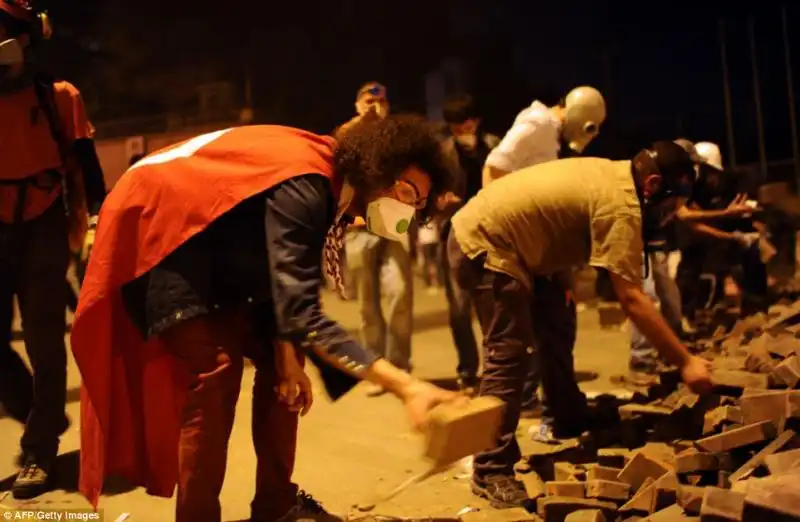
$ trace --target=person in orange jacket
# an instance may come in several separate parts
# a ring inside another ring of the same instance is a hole
[[[105,195],[103,178],[92,139],[93,129],[87,118],[80,92],[68,82],[57,81],[35,68],[33,56],[40,43],[48,38],[52,31],[47,15],[37,10],[29,0],[0,0],[0,167],[0,301],[8,311],[16,294],[24,327],[23,338],[33,372],[33,388],[27,386],[21,374],[25,366],[17,364],[0,365],[0,397],[13,404],[15,396],[22,405],[33,390],[21,444],[21,470],[13,486],[15,498],[30,498],[46,490],[51,481],[54,461],[57,456],[60,436],[69,426],[65,413],[66,381],[65,313],[68,297],[65,281],[72,251],[80,251],[88,225],[90,211],[98,209]],[[0,317],[3,329],[11,322],[9,311]]]

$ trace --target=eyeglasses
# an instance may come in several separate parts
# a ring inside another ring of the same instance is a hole
[[[415,209],[420,210],[424,209],[427,205],[428,201],[428,197],[422,197],[419,188],[411,182],[407,180],[397,180],[391,190],[392,195],[400,202],[413,206]]]

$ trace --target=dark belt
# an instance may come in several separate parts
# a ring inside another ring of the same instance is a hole
[[[59,183],[63,183],[63,177],[58,171],[50,170],[39,174],[25,178],[13,180],[0,180],[0,187],[9,186],[17,188],[17,197],[12,222],[9,226],[3,227],[3,231],[0,235],[0,257],[8,256],[7,260],[14,265],[15,253],[19,250],[23,235],[24,214],[28,191],[30,187],[46,189],[54,189]]]
[[[44,189],[51,189],[62,183],[63,176],[57,170],[49,170],[42,173],[24,178],[12,180],[4,180],[0,179],[0,186],[12,186],[17,188],[17,198],[15,206],[12,224],[19,224],[23,222],[24,218],[24,213],[28,190],[31,186]]]

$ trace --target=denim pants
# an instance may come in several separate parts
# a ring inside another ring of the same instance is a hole
[[[667,252],[657,251],[649,253],[650,272],[644,280],[644,292],[654,301],[660,302],[660,310],[668,325],[679,335],[681,331],[682,312],[680,292],[677,283],[670,273]],[[658,356],[653,344],[638,330],[635,325],[631,324],[631,361],[642,362],[652,361]]]
[[[387,240],[363,230],[351,230],[346,234],[347,266],[358,294],[362,323],[361,330],[362,340],[367,347],[401,369],[411,370],[411,338],[413,327],[413,280],[412,263],[408,241],[399,242]],[[382,299],[386,300],[386,313],[382,312]]]
[[[496,474],[513,476],[513,467],[521,455],[515,434],[519,421],[525,383],[536,351],[540,352],[542,384],[551,407],[556,428],[567,430],[584,425],[588,420],[587,398],[580,390],[575,378],[573,353],[576,331],[574,303],[567,303],[564,284],[560,281],[548,278],[536,278],[533,290],[506,274],[489,270],[484,266],[485,256],[469,259],[462,251],[455,237],[451,236],[448,241],[448,258],[461,286],[471,294],[483,334],[484,371],[479,395],[496,397],[504,401],[506,406],[495,447],[475,455],[474,468],[476,477],[481,478]]]
[[[444,280],[445,292],[449,307],[449,323],[458,358],[457,372],[459,377],[463,379],[476,378],[480,365],[480,359],[477,344],[472,326],[472,317],[473,305],[471,297],[468,291],[460,285],[455,271],[450,268],[447,252],[447,241],[451,228],[448,224],[442,227],[440,234],[441,240],[440,245],[441,251],[440,258],[445,276]]]

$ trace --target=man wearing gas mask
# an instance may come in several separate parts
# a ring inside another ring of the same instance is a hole
[[[88,213],[99,208],[105,194],[104,182],[92,139],[92,132],[79,91],[69,83],[56,81],[36,68],[34,58],[39,46],[52,32],[47,15],[36,10],[29,0],[0,0],[0,170],[0,300],[6,305],[17,295],[24,328],[24,343],[34,374],[32,406],[21,442],[21,470],[13,487],[15,498],[31,498],[47,489],[58,450],[60,436],[69,425],[65,413],[66,387],[65,311],[67,307],[66,276],[71,251],[80,252],[88,226]],[[0,387],[9,387],[22,380],[18,376],[0,375]],[[29,389],[4,390],[1,395],[30,393]],[[2,366],[0,372],[18,372],[19,365]],[[2,327],[6,327],[7,317],[1,317]]]
[[[339,398],[362,378],[401,398],[415,426],[422,427],[432,406],[461,397],[420,381],[357,343],[322,311],[320,300],[323,267],[341,294],[344,290],[340,264],[346,226],[358,217],[365,220],[370,233],[397,242],[416,215],[429,216],[436,197],[447,189],[451,177],[434,132],[424,120],[413,116],[367,117],[352,125],[339,141],[286,127],[246,126],[205,134],[150,155],[133,165],[116,184],[102,209],[70,342],[83,378],[81,426],[81,490],[96,506],[106,474],[121,474],[155,495],[170,497],[177,482],[176,522],[220,522],[219,496],[225,474],[228,444],[241,383],[244,357],[252,359],[256,368],[253,396],[253,441],[257,454],[256,493],[251,506],[253,521],[336,520],[291,482],[295,456],[298,416],[312,405],[311,383],[302,369],[305,356],[317,364],[330,397]]]
[[[442,214],[440,221],[441,254],[440,258],[445,276],[445,292],[448,300],[451,331],[458,355],[457,375],[460,389],[468,393],[473,393],[477,388],[480,360],[477,345],[472,327],[472,304],[468,293],[458,285],[449,268],[446,253],[447,236],[450,232],[450,217],[455,210],[465,202],[470,200],[480,191],[482,183],[482,170],[489,152],[500,142],[498,137],[482,131],[480,127],[481,119],[476,104],[470,95],[451,97],[444,104],[444,116],[448,132],[443,141],[443,146],[458,167],[456,171],[458,176],[453,192],[445,195],[438,203]]]
[[[645,292],[660,303],[660,309],[667,322],[677,335],[684,334],[682,326],[682,298],[696,292],[686,287],[683,293],[670,271],[671,258],[679,255],[677,250],[680,236],[682,241],[685,235],[701,239],[707,247],[708,241],[717,240],[740,242],[747,238],[729,233],[717,228],[720,218],[734,218],[753,211],[752,207],[745,205],[741,197],[734,197],[727,207],[718,212],[701,209],[686,196],[677,201],[678,207],[670,206],[671,203],[646,206],[644,219],[649,223],[647,227],[650,231],[648,238],[649,273],[645,279]],[[674,142],[682,147],[696,164],[695,170],[697,179],[693,191],[693,199],[703,199],[707,175],[721,172],[721,160],[718,156],[719,149],[709,143],[698,143],[697,148],[690,140],[678,139]],[[631,333],[631,355],[629,366],[634,375],[657,373],[657,355],[652,343],[632,324]],[[696,288],[698,284],[698,272],[689,286]]]
[[[413,326],[413,281],[411,243],[406,230],[388,230],[382,235],[371,232],[363,220],[357,220],[349,229],[346,237],[348,273],[352,276],[358,297],[362,322],[361,337],[367,348],[384,357],[398,367],[407,371],[411,369],[411,341]],[[369,115],[384,118],[389,114],[389,105],[386,88],[378,83],[372,82],[364,85],[358,91],[355,105],[357,116],[337,130],[337,136],[344,136],[354,124]],[[370,385],[367,392],[372,396],[378,396],[387,391],[379,386]],[[386,314],[382,308],[382,299],[386,299]]]
[[[571,90],[563,100],[557,105],[549,107],[537,100],[517,116],[511,128],[488,157],[484,169],[484,184],[512,172],[541,163],[554,160],[565,154],[573,153],[580,154],[598,134],[600,128],[606,117],[606,106],[602,94],[591,86],[582,86]]]
[[[523,395],[524,382],[535,350],[540,350],[543,386],[554,415],[556,428],[572,437],[594,427],[585,400],[576,383],[572,360],[554,352],[564,349],[560,345],[538,342],[538,332],[561,320],[562,297],[538,286],[545,277],[584,264],[608,271],[624,311],[670,362],[679,367],[685,383],[696,392],[706,392],[711,386],[708,363],[690,355],[642,289],[644,237],[642,207],[670,202],[689,190],[694,179],[694,162],[682,148],[671,142],[656,142],[651,149],[641,151],[632,161],[613,161],[595,158],[575,158],[553,161],[511,173],[491,183],[454,215],[448,249],[451,268],[457,272],[461,284],[470,291],[484,335],[484,370],[480,393],[501,398],[507,405],[496,448],[475,456],[472,490],[498,507],[521,506],[528,498],[523,484],[515,480],[513,467],[521,455],[515,436]]]
[[[693,196],[677,213],[678,220],[691,226],[683,239],[677,279],[680,288],[684,315],[693,321],[697,311],[702,310],[715,303],[724,293],[724,281],[733,268],[741,268],[741,276],[736,278],[743,291],[741,311],[744,316],[764,310],[767,305],[767,272],[759,247],[760,233],[753,225],[753,215],[759,212],[757,204],[748,198],[735,172],[723,168],[721,154],[718,145],[710,142],[700,142],[695,145],[696,152],[707,162],[699,167],[697,181]],[[697,283],[708,279],[700,277],[705,273],[711,274],[709,289]]]
[[[606,117],[606,108],[604,99],[600,92],[588,86],[574,88],[557,106],[549,107],[537,100],[518,115],[513,125],[501,142],[488,156],[484,170],[484,184],[512,172],[567,156],[580,154],[597,135]],[[553,322],[538,331],[538,342],[554,345],[550,352],[558,354],[566,360],[562,364],[571,366],[577,325],[576,309],[571,297],[572,279],[572,268],[537,282],[539,291],[552,293],[550,301],[561,313],[552,317]],[[541,383],[540,363],[534,356],[525,386],[522,414],[525,418],[542,414],[542,423],[534,438],[541,441],[548,441],[554,437],[554,419],[545,393],[541,402],[537,393]]]

